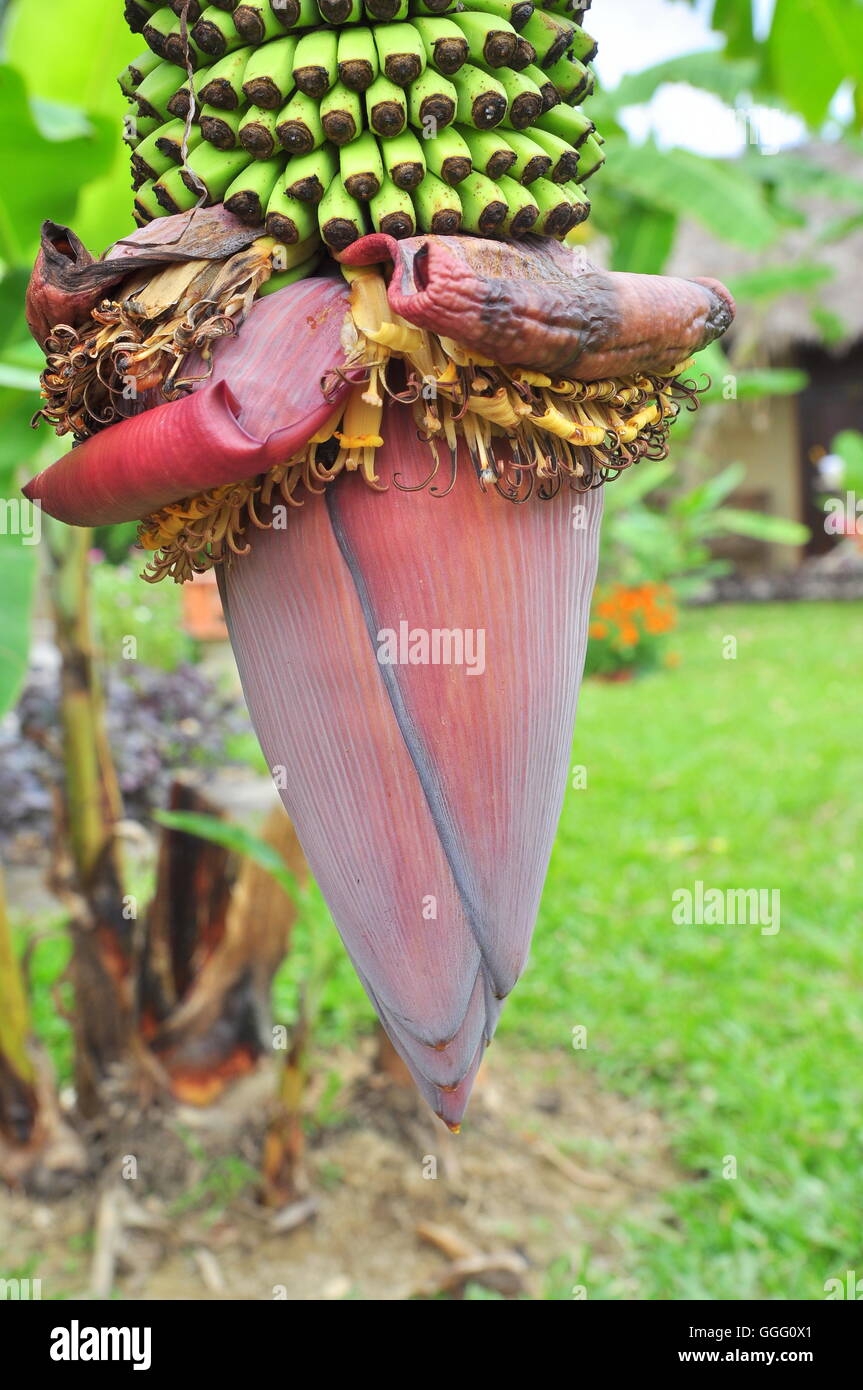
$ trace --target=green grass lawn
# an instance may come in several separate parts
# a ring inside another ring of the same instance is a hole
[[[859,753],[860,607],[852,605],[771,606],[688,611],[675,641],[682,664],[623,686],[588,682],[583,692],[572,762],[587,768],[587,788],[568,792],[528,971],[507,1005],[500,1031],[510,1047],[545,1050],[559,1067],[591,1070],[605,1086],[639,1097],[662,1114],[683,1178],[651,1226],[617,1222],[620,1268],[593,1273],[575,1250],[572,1262],[593,1297],[821,1299],[825,1280],[863,1267],[861,1224],[863,1118],[861,1074],[863,955],[860,933],[861,758]],[[296,934],[295,949],[277,981],[277,1015],[290,1018],[299,982],[314,972],[322,982],[318,1047],[349,1040],[371,1021],[371,1012],[319,899]],[[707,887],[780,889],[781,930],[763,935],[758,926],[677,926],[672,919],[672,893],[701,879]],[[46,981],[36,980],[37,1023],[66,1062]],[[563,1268],[549,1283],[549,1297],[569,1298],[572,1278]],[[573,1050],[572,1029],[588,1028],[587,1050]],[[737,659],[723,659],[723,642],[736,637]],[[738,1176],[723,1176],[734,1159]]]
[[[861,1216],[863,1116],[861,1076],[863,953],[860,931],[861,760],[856,738],[860,693],[860,608],[847,605],[770,606],[689,611],[678,638],[681,667],[625,685],[588,683],[583,692],[572,761],[587,768],[587,789],[568,792],[528,972],[510,1001],[500,1031],[511,1042],[568,1054],[572,1068],[591,1067],[609,1085],[657,1107],[667,1120],[676,1157],[692,1177],[669,1196],[674,1218],[630,1233],[632,1269],[643,1298],[822,1298],[825,1279],[863,1267]],[[781,930],[764,936],[757,926],[676,926],[672,919],[672,893],[699,880],[712,887],[780,889]],[[571,1033],[576,1024],[588,1029],[588,1050],[573,1052]],[[723,660],[723,638],[737,638],[737,659]],[[727,1155],[736,1159],[737,1179],[722,1176]]]

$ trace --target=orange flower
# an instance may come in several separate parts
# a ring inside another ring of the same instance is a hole
[[[657,609],[654,613],[648,616],[645,624],[647,632],[653,635],[660,635],[670,631],[676,626],[674,613]]]
[[[632,622],[627,622],[621,626],[620,639],[621,645],[625,647],[631,647],[636,645],[638,640],[639,635],[637,627]]]
[[[590,637],[596,639],[603,639],[607,637],[608,633],[608,629],[605,623],[595,621],[590,625],[589,632]]]

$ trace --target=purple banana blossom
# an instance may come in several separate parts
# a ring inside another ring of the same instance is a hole
[[[464,442],[451,488],[425,488],[431,459],[409,406],[392,399],[385,408],[375,466],[382,492],[347,473],[291,510],[285,527],[255,531],[249,552],[220,567],[221,592],[250,714],[303,847],[360,977],[389,1034],[436,1114],[457,1128],[502,1004],[524,967],[562,803],[596,567],[602,490],[530,498],[522,507],[478,486]],[[324,274],[257,301],[236,337],[219,344],[211,378],[183,400],[158,406],[99,432],[39,476],[25,490],[51,514],[80,525],[132,519],[212,488],[252,478],[287,460],[327,423],[351,384],[337,375],[349,352],[343,329],[350,293],[342,280]],[[587,380],[669,369],[724,331],[733,316],[733,300],[717,283],[607,274],[555,244],[532,239],[517,246],[460,237],[419,237],[399,243],[374,235],[355,243],[340,259],[353,266],[392,261],[389,306],[403,319],[499,363]],[[87,264],[73,242],[54,233],[30,297],[30,320],[37,334],[54,325],[64,302],[74,323],[116,274],[115,261]],[[171,219],[128,242],[123,257],[158,256],[170,244]],[[509,455],[510,444],[498,434],[494,456]]]

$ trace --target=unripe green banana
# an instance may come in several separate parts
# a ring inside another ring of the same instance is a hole
[[[497,184],[480,174],[473,173],[459,185],[457,190],[462,209],[462,229],[483,236],[489,236],[497,232],[507,215],[508,209]]]
[[[378,24],[373,31],[378,54],[380,69],[389,80],[403,87],[407,87],[421,76],[426,67],[426,53],[420,34],[412,24],[406,23]]]
[[[533,46],[522,35],[518,33],[515,52],[510,60],[509,66],[518,71],[523,71],[536,62],[536,52]]]
[[[293,89],[293,65],[297,39],[292,36],[286,36],[266,45],[251,50],[243,75],[242,87],[245,98],[251,105],[263,106],[268,109],[280,109],[289,98]]]
[[[352,90],[364,93],[375,81],[379,71],[377,50],[372,30],[365,27],[349,27],[339,33],[337,54],[339,79]]]
[[[139,146],[142,141],[160,129],[164,123],[157,118],[142,117],[135,114],[124,117],[124,142],[134,150]]]
[[[566,141],[550,132],[535,127],[530,133],[530,137],[552,158],[553,163],[546,176],[556,183],[566,184],[577,177],[580,160],[579,153]]]
[[[530,191],[539,208],[539,219],[535,230],[541,234],[561,239],[570,230],[572,215],[572,201],[561,187],[543,177],[534,181],[530,186]]]
[[[289,197],[302,201],[312,203],[320,202],[327,188],[339,172],[339,151],[332,145],[328,143],[308,154],[294,157],[289,160],[287,165],[284,188]]]
[[[322,238],[333,251],[341,251],[365,234],[366,222],[362,204],[347,193],[340,177],[336,175],[317,207],[317,218]]]
[[[450,127],[439,131],[436,136],[423,142],[428,168],[448,185],[456,185],[469,176],[473,168],[471,151],[464,137],[455,129]]]
[[[140,115],[146,117],[155,117],[164,122],[169,116],[169,102],[187,77],[177,65],[161,62],[143,81],[136,90],[135,100]]]
[[[564,102],[575,104],[584,99],[593,80],[593,75],[590,69],[583,63],[565,56],[545,70],[547,78],[553,82]]]
[[[185,120],[188,114],[190,105],[190,84],[187,77],[168,102],[167,110],[171,116]],[[194,74],[192,79],[191,88],[195,101],[195,120],[199,121],[200,105],[200,92],[209,79],[210,69],[204,68]]]
[[[340,175],[346,191],[354,198],[366,203],[379,192],[384,182],[384,166],[376,138],[367,130],[349,144],[344,145],[340,151]]]
[[[212,59],[195,42],[189,32],[184,39],[179,20],[175,22],[175,30],[166,37],[164,50],[166,59],[185,69],[190,67],[194,70],[208,65]]]
[[[591,134],[584,141],[580,151],[580,161],[578,175],[579,181],[582,185],[597,172],[605,162],[606,155],[595,135]]]
[[[286,150],[293,154],[306,154],[322,145],[326,141],[320,117],[319,104],[312,98],[301,92],[296,92],[279,113],[276,130],[279,140]]]
[[[311,29],[318,21],[318,7],[313,0],[270,0],[272,11],[283,29]]]
[[[461,30],[451,19],[442,17],[438,18],[416,17],[412,22],[420,37],[424,46],[428,63],[438,72],[448,76],[459,70],[468,59],[469,53],[468,43]]]
[[[380,23],[406,19],[408,15],[408,0],[362,0],[366,18],[373,23]]]
[[[162,7],[160,0],[125,0],[124,17],[131,30],[135,33],[141,33],[149,18]]]
[[[239,130],[247,108],[239,108],[234,111],[226,111],[211,107],[203,106],[200,115],[200,129],[205,142],[225,151],[234,149],[239,144]]]
[[[412,126],[421,131],[432,133],[449,125],[456,117],[458,96],[454,80],[445,77],[427,67],[425,71],[408,89],[408,107]]]
[[[494,68],[498,68],[508,65],[517,48],[517,35],[513,26],[507,21],[481,13],[462,12],[453,14],[453,21],[463,34],[468,43],[471,62]]]
[[[322,20],[327,24],[340,27],[361,22],[363,18],[363,11],[362,0],[317,0],[317,4]]]
[[[409,0],[409,11],[412,18],[419,17],[437,17],[454,8],[455,0]]]
[[[468,126],[457,126],[456,131],[464,140],[469,150],[474,169],[492,180],[496,180],[507,174],[516,161],[515,153],[498,131],[478,131]]]
[[[363,131],[363,109],[361,96],[338,81],[323,98],[320,107],[321,122],[327,139],[337,145],[341,146],[355,140]]]
[[[552,167],[552,159],[536,141],[525,133],[506,130],[503,134],[507,144],[515,153],[516,159],[509,173],[511,177],[526,186],[532,184],[536,179],[546,176]]]
[[[295,83],[300,92],[320,100],[337,80],[337,36],[333,30],[319,30],[303,35],[298,41],[294,57],[293,74]]]
[[[412,131],[406,130],[401,135],[388,139],[379,141],[380,152],[387,175],[398,187],[410,191],[417,187],[426,175],[426,160],[423,144]]]
[[[500,228],[500,232],[503,236],[518,239],[531,231],[539,218],[540,210],[531,190],[508,176],[504,176],[498,180],[498,186],[507,204],[507,214]]]
[[[253,52],[251,47],[237,50],[214,63],[208,70],[207,79],[200,88],[199,97],[201,104],[229,110],[236,109],[245,102],[243,87],[243,80],[246,66]]]
[[[411,193],[417,225],[422,232],[442,235],[453,235],[461,230],[462,214],[461,202],[457,191],[433,174],[429,173]]]
[[[190,154],[185,164],[179,171],[185,185],[197,200],[205,193],[208,205],[221,202],[233,181],[252,161],[247,151],[240,147],[230,151],[219,150],[203,143]]]
[[[201,201],[201,195],[191,190],[183,179],[183,168],[172,167],[153,184],[153,192],[157,201],[168,215],[175,215],[192,209]]]
[[[283,177],[285,169],[285,156],[267,160],[255,160],[241,171],[226,190],[224,200],[225,208],[247,225],[257,226],[264,223],[268,204],[278,181]]]
[[[589,217],[591,206],[589,198],[584,188],[573,180],[563,186],[572,203],[572,216],[570,226],[570,230],[579,225]]]
[[[277,111],[259,107],[249,107],[238,128],[238,137],[241,145],[254,159],[269,160],[274,156],[280,144],[276,131],[279,115]]]
[[[160,58],[149,49],[127,66],[118,78],[118,83],[124,95],[132,99],[138,88],[147,76],[159,66]]]
[[[246,44],[261,45],[284,34],[284,27],[276,16],[268,0],[242,0],[233,12],[233,20],[236,30]]]
[[[541,90],[526,74],[507,69],[496,70],[495,75],[500,82],[506,93],[508,105],[504,125],[521,131],[534,123],[543,112],[544,102]]]
[[[192,126],[187,135],[186,121],[174,120],[159,128],[154,135],[156,145],[161,152],[169,157],[172,163],[179,164],[184,163],[184,141],[187,154],[201,143],[202,136],[199,128]]]
[[[291,271],[299,271],[300,267],[320,257],[323,249],[319,232],[317,227],[309,236],[301,241],[293,243],[280,242],[274,249],[272,261],[274,268],[274,273],[267,285],[276,282],[273,288],[278,289],[290,281]],[[273,234],[268,227],[268,234]],[[294,279],[302,277],[295,275]]]
[[[143,37],[154,53],[164,60],[168,58],[167,49],[167,40],[178,28],[178,22],[177,17],[168,5],[164,5],[154,12],[146,21],[143,28]]]
[[[586,64],[592,62],[597,53],[598,47],[596,40],[577,24],[571,37],[571,49],[573,57],[577,60]]]
[[[416,228],[414,209],[410,194],[406,191],[398,188],[391,180],[385,178],[379,191],[370,201],[369,207],[374,228],[378,232],[400,239],[414,235]]]
[[[452,79],[457,93],[457,118],[459,123],[470,125],[480,130],[492,128],[500,124],[507,112],[508,101],[505,89],[497,77],[492,77],[482,69],[467,63]]]
[[[192,29],[192,38],[201,50],[215,58],[220,58],[235,50],[246,46],[246,42],[237,31],[234,25],[232,16],[211,4],[203,13]]]
[[[285,249],[295,255],[304,254],[310,244],[315,243],[314,251],[290,269],[275,272],[258,291],[258,297],[265,297],[314,274],[322,258],[323,250],[319,236],[300,246]]]
[[[303,29],[315,26],[319,21],[317,6],[314,0],[270,0],[271,6],[276,17],[284,29],[289,30]]]
[[[561,104],[542,114],[535,123],[539,129],[550,131],[569,143],[578,150],[595,129],[593,122],[581,109]]]
[[[136,191],[133,208],[133,216],[138,226],[143,226],[159,217],[166,215],[165,211],[159,203],[155,195],[153,181],[147,181]]]
[[[546,111],[561,103],[561,96],[555,84],[546,73],[534,64],[530,64],[521,70],[521,74],[535,84],[540,92],[543,104],[542,110]]]
[[[267,205],[265,223],[267,233],[286,246],[294,246],[303,243],[318,233],[318,208],[313,204],[289,198],[282,187],[280,178],[276,183]]]
[[[407,126],[407,100],[404,90],[380,74],[365,93],[365,99],[369,127],[377,134],[383,137],[390,137],[400,134]]]
[[[522,29],[523,37],[531,43],[536,51],[538,65],[545,69],[559,60],[570,47],[577,26],[565,19],[536,9]]]
[[[534,5],[533,0],[470,0],[471,9],[508,21],[517,31],[521,31],[534,12]]]
[[[139,187],[148,181],[155,181],[178,162],[156,144],[157,130],[138,145],[131,162],[133,173]]]

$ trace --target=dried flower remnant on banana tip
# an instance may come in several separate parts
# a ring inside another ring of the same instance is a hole
[[[366,991],[433,1110],[457,1129],[502,1003],[524,966],[562,800],[595,573],[602,484],[644,458],[663,458],[678,410],[697,403],[691,356],[730,326],[734,302],[717,282],[603,272],[573,243],[591,208],[586,186],[605,160],[602,137],[582,104],[592,93],[594,42],[580,23],[586,6],[483,0],[462,10],[427,0],[396,9],[388,0],[283,0],[168,8],[127,0],[127,18],[149,47],[119,79],[137,122],[131,141],[136,230],[96,262],[69,229],[47,222],[28,298],[28,323],[46,354],[40,415],[76,445],[25,489],[50,514],[76,526],[139,520],[148,578],[184,581],[215,565],[249,710],[269,765],[291,769],[282,797]],[[397,628],[405,612],[419,629],[483,630],[491,679],[461,681],[450,665],[381,664],[375,635]],[[586,525],[575,535],[562,492],[580,494]],[[514,727],[512,707],[532,712]]]

